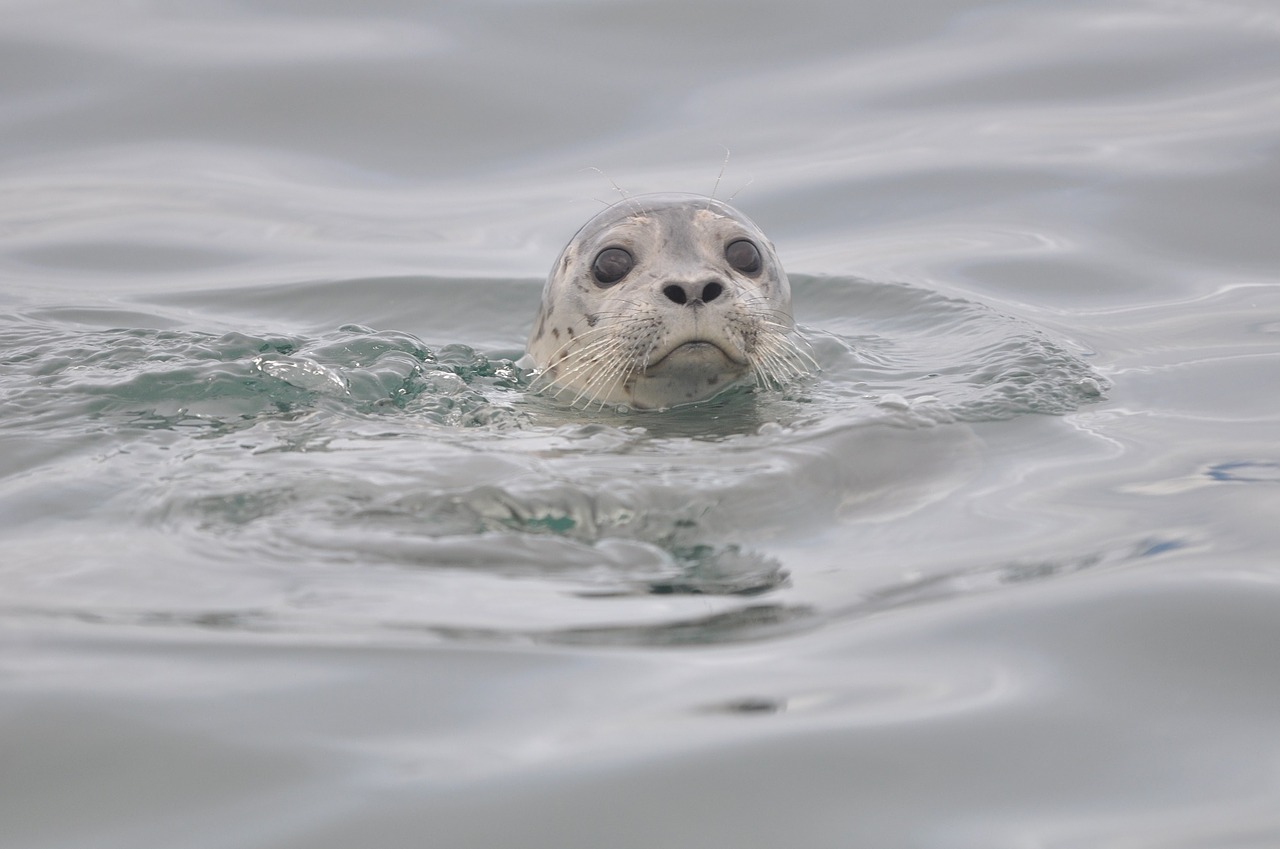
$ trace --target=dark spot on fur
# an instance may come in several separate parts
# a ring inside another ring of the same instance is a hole
[[[566,331],[570,339],[575,338],[575,332],[572,326],[566,327]]]
[[[717,385],[720,381],[720,376],[716,375],[713,375],[708,378],[707,383],[709,386],[713,386]]]
[[[599,320],[599,314],[588,314],[586,317],[587,322],[590,327],[595,327]]]
[[[553,337],[557,340],[559,340],[561,335],[559,328],[553,328],[552,333]]]
[[[562,361],[568,357],[569,353],[568,351],[561,351],[558,355],[557,360]]]

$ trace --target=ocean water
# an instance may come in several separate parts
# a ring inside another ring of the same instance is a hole
[[[468,3],[0,1],[0,846],[44,847],[1010,847],[1276,847],[1280,836],[1280,13],[1262,0],[877,4],[483,0]],[[548,267],[578,226],[621,194],[714,191],[761,224],[793,279],[795,318],[821,370],[782,388],[736,390],[705,404],[659,413],[572,409],[530,393],[520,359]]]

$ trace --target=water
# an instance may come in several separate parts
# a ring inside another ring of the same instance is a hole
[[[1270,847],[1280,843],[1280,593],[1278,568],[1280,299],[1275,199],[1280,188],[1280,16],[1263,2],[929,3],[898,9],[827,4],[521,3],[42,3],[0,5],[0,714],[0,843],[7,847],[484,846]],[[731,147],[718,190],[764,227],[793,278],[796,317],[823,370],[780,391],[741,391],[666,415],[571,410],[528,394],[519,359],[546,270],[565,240],[616,191],[711,191]]]

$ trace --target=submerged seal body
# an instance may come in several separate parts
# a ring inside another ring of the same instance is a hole
[[[626,406],[637,409],[661,409],[708,399],[734,384],[753,378],[760,384],[780,383],[810,370],[814,363],[795,338],[789,282],[770,242],[753,222],[724,202],[693,195],[645,195],[619,201],[588,221],[562,251],[548,278],[528,344],[526,363],[536,368],[535,389],[579,403]]]

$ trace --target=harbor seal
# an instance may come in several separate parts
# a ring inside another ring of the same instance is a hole
[[[752,377],[759,385],[778,385],[817,367],[795,334],[789,282],[771,243],[752,221],[724,202],[696,195],[645,195],[624,199],[599,213],[582,227],[559,255],[547,280],[522,364],[535,370],[533,389],[580,404],[658,410],[705,400]]]

